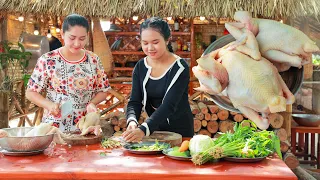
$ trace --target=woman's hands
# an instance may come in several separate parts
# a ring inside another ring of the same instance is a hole
[[[52,102],[51,102],[47,108],[48,111],[50,111],[48,112],[54,116],[58,116],[60,113],[61,115],[60,104]]]
[[[130,121],[127,127],[127,130],[133,130],[137,128],[137,123],[135,121],[131,121],[131,123]]]
[[[122,136],[126,142],[140,142],[145,135],[145,134],[142,130],[138,128],[136,122],[132,121],[131,121],[128,126],[126,131],[122,134]]]

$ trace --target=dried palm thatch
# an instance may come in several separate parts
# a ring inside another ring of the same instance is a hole
[[[112,72],[113,68],[113,59],[111,50],[106,37],[100,25],[100,22],[98,18],[93,18],[93,48],[95,53],[99,56],[105,71],[108,74]]]
[[[49,14],[61,16],[76,13],[87,16],[106,17],[128,17],[135,15],[146,16],[144,15],[168,17],[169,16],[176,16],[193,17],[197,16],[216,17],[233,17],[234,12],[238,10],[244,10],[251,11],[254,17],[261,16],[271,18],[296,17],[301,16],[312,16],[318,18],[320,15],[320,0],[53,0],[0,0],[0,11],[12,13],[17,12],[39,14]]]

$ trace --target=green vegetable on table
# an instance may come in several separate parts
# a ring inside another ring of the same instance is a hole
[[[236,123],[234,127],[234,132],[233,134],[229,132],[223,134],[213,142],[211,146],[205,150],[192,155],[192,160],[194,164],[199,165],[206,163],[206,162],[225,157],[253,158],[261,157],[265,157],[274,152],[278,154],[281,159],[280,142],[279,138],[275,135],[273,131],[267,131],[265,130],[261,131],[257,131],[255,124],[249,121],[253,127],[242,126],[242,123],[248,121],[247,120],[240,123]],[[207,146],[207,143],[204,144]]]
[[[159,151],[169,148],[167,144],[160,143],[156,140],[154,144],[152,145],[137,145],[131,146],[131,149],[135,150],[144,151]]]
[[[312,55],[312,63],[315,65],[320,66],[320,55]]]
[[[191,155],[190,156],[190,152],[189,150],[182,152],[179,151],[179,147],[177,146],[176,146],[172,148],[173,149],[169,151],[168,154],[168,155],[178,157],[190,157]]]
[[[120,147],[122,146],[120,142],[109,138],[107,139],[103,139],[101,143],[102,147],[107,148],[111,148],[109,149]]]

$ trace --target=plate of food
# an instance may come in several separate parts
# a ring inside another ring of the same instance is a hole
[[[249,158],[233,157],[224,157],[224,160],[232,162],[240,162],[244,163],[257,162],[261,161],[267,158],[266,157],[266,156],[262,157]]]
[[[132,153],[137,154],[158,154],[162,153],[162,151],[171,147],[170,143],[169,145],[168,143],[155,141],[156,142],[150,142],[132,143],[128,143],[123,146],[126,150]]]
[[[186,161],[191,161],[192,156],[191,158],[190,151],[188,150],[180,152],[180,150],[179,152],[180,147],[176,146],[175,147],[166,149],[162,151],[164,155],[165,155],[169,158],[177,160]]]

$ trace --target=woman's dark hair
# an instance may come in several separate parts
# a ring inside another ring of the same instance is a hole
[[[62,27],[63,32],[65,32],[69,30],[69,28],[78,25],[76,26],[81,26],[85,28],[87,31],[88,33],[89,31],[89,24],[86,18],[80,15],[76,14],[72,14],[70,15],[69,15],[64,19]]]
[[[168,41],[171,35],[171,31],[169,26],[168,23],[161,18],[159,17],[152,17],[148,19],[146,19],[142,24],[141,22],[140,29],[140,37],[142,32],[142,31],[146,29],[150,28],[160,33],[163,37],[165,41]],[[170,41],[168,45],[168,49],[170,52],[174,52],[173,51]]]

